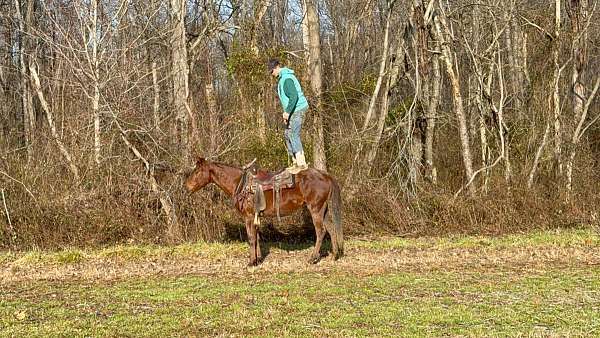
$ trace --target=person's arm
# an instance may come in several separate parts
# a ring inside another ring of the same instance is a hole
[[[291,115],[295,110],[296,106],[298,102],[298,93],[294,84],[294,81],[291,79],[286,79],[284,83],[284,92],[287,97],[288,97],[289,101],[289,102],[286,108],[285,107],[285,112]]]

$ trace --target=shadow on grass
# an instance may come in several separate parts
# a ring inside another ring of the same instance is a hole
[[[265,217],[261,218],[261,225],[259,228],[260,241],[263,260],[270,254],[272,248],[289,252],[300,251],[313,248],[316,240],[316,236],[312,220],[308,211],[304,211],[296,215],[282,218],[280,224],[276,218]],[[244,225],[239,223],[227,223],[225,226],[225,241],[247,243],[248,237]],[[331,250],[331,244],[329,234],[327,234],[324,239],[321,249],[321,257],[326,257]]]

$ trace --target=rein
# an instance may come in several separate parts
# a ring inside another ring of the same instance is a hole
[[[242,168],[242,175],[238,184],[232,196],[234,202],[234,204],[236,200],[238,195],[243,192],[248,180],[248,172],[256,162],[256,157],[255,159],[246,165]]]
[[[234,198],[242,192],[247,182],[247,175],[248,169],[243,169],[241,178],[234,192],[233,196]]]

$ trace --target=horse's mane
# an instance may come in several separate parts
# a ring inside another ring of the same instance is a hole
[[[239,194],[244,187],[245,187],[247,180],[246,170],[237,166],[224,163],[220,162],[211,162],[211,164],[222,169],[226,168],[235,169],[242,171],[242,175],[241,176],[240,181],[236,187],[235,192],[234,190],[233,197],[234,197]]]
[[[233,165],[221,162],[213,162],[211,161],[210,163],[219,167],[233,168],[234,169],[242,170],[242,168],[235,165]]]

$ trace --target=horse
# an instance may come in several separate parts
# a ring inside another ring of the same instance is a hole
[[[333,177],[324,171],[312,168],[308,168],[296,174],[294,187],[281,190],[281,195],[279,199],[278,212],[283,216],[290,215],[306,205],[311,215],[316,234],[316,241],[314,249],[309,259],[309,263],[316,264],[321,258],[320,250],[326,231],[330,234],[334,259],[336,260],[343,256],[343,232],[341,220],[341,194],[339,185]],[[255,212],[253,203],[248,203],[252,197],[239,195],[244,190],[242,186],[248,168],[241,168],[217,162],[213,162],[200,157],[196,162],[195,167],[185,180],[185,187],[190,195],[212,183],[216,184],[225,194],[234,200],[234,206],[244,219],[249,245],[249,266],[255,266],[262,262],[262,254],[260,248],[258,226],[255,221]],[[271,190],[265,191],[266,209],[260,214],[273,217],[275,213],[273,204],[274,192]],[[263,170],[261,174],[267,174]]]

